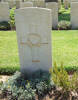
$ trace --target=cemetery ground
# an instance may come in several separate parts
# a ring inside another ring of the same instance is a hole
[[[52,34],[52,43],[53,63],[54,63],[53,65],[56,69],[55,68],[55,72],[57,72],[57,68],[55,67],[60,67],[63,63],[64,68],[68,71],[72,72],[73,71],[77,71],[78,69],[78,49],[78,38],[77,40],[78,34],[78,30],[71,30],[67,31],[63,30],[64,31],[53,31]],[[76,100],[78,99],[77,94],[76,92],[71,92],[71,93],[67,90],[71,90],[73,86],[73,90],[76,86],[76,89],[78,85],[77,85],[78,83],[71,87],[70,82],[73,84],[72,82],[77,80],[77,75],[73,74],[74,75],[71,81],[69,82],[68,83],[68,78],[67,74],[64,74],[67,72],[59,72],[59,74],[56,74],[59,79],[63,79],[65,80],[60,80],[65,84],[61,85],[63,83],[59,82],[58,80],[53,80],[57,83],[56,81],[58,81],[58,82],[60,86],[64,89],[65,89],[64,91],[60,88],[55,88],[55,86],[51,86],[51,84],[48,84],[47,86],[47,82],[43,83],[42,80],[47,80],[49,76],[47,76],[49,75],[44,73],[44,75],[46,78],[41,79],[41,77],[38,78],[40,79],[35,79],[34,77],[34,82],[38,81],[39,83],[36,85],[39,86],[33,89],[36,89],[38,92],[39,96],[36,95],[36,99],[47,100],[69,100],[69,98],[75,98],[72,100]],[[0,64],[0,74],[2,74],[11,75],[17,71],[19,71],[19,66],[18,51],[17,47],[16,32],[14,31],[0,31]],[[5,91],[4,90],[4,94],[0,95],[0,98],[6,98],[5,100],[9,100],[7,98],[11,98],[10,100],[12,100],[13,96],[16,96],[18,93],[17,89],[15,89],[16,87],[13,87],[12,88],[12,84],[17,83],[19,82],[18,86],[17,87],[19,87],[19,86],[22,82],[20,73],[18,72],[13,76],[12,76],[6,85],[2,87],[4,89],[7,85],[7,88],[11,89],[13,88],[13,90],[12,90],[16,95],[9,93],[9,91]],[[32,90],[32,89],[29,84],[30,81],[31,86],[35,87],[34,86],[33,80],[30,79],[29,82],[27,80],[23,82],[26,82],[26,89],[27,87],[29,91],[27,91],[25,95],[27,98],[22,99],[23,100],[35,100],[30,98],[34,98],[34,91],[36,90]],[[25,93],[20,87],[19,92],[19,94],[22,90]],[[24,93],[20,98],[19,100],[23,97],[24,97]],[[48,94],[48,91],[50,91],[50,88],[53,91],[49,92]],[[7,96],[4,96],[6,93],[7,92]],[[40,75],[39,71],[37,74],[38,77],[38,73]],[[65,92],[65,90],[67,91],[69,92]],[[71,75],[68,76],[71,77]],[[21,80],[21,83],[19,81]],[[62,65],[61,68],[62,70]],[[46,91],[47,91],[47,92],[43,92]],[[29,94],[30,96],[27,95]],[[60,76],[61,74],[61,78]],[[0,84],[2,84],[1,82]],[[28,97],[29,99],[27,99]],[[55,76],[54,77],[55,79]]]
[[[67,70],[74,69],[74,70],[78,69],[78,55],[77,57],[78,53],[78,38],[77,40],[78,34],[78,30],[72,30],[68,31],[53,31],[52,34],[53,34],[52,37],[52,47],[53,59],[53,63],[56,62],[58,66],[59,67],[61,63],[62,62],[63,62],[65,67]],[[0,31],[0,59],[1,57],[0,62],[0,73],[11,74],[15,72],[17,70],[19,70],[19,66],[18,51],[17,47],[16,32],[14,31]]]
[[[57,30],[53,30],[52,33],[52,54],[53,60],[52,58],[53,68],[53,73],[50,69],[50,74],[46,72],[39,71],[35,72],[32,76],[32,78],[28,78],[26,79],[22,76],[20,72],[16,72],[16,71],[20,71],[18,53],[18,49],[17,45],[16,32],[14,31],[0,31],[0,76],[0,100],[39,100],[78,100],[78,73],[74,73],[77,71],[78,71],[78,38],[77,40],[78,34],[78,30],[61,30],[63,31]],[[62,7],[60,11],[59,12],[59,21],[65,20],[69,22],[70,22],[70,8],[67,10],[66,10]],[[12,18],[13,24],[14,22],[14,12],[12,9],[11,14],[13,15]],[[51,80],[51,79],[53,80],[56,85],[56,87]],[[10,77],[9,80],[5,80],[9,77]],[[2,81],[7,81],[3,83]],[[6,76],[6,77],[4,76],[5,74]],[[1,90],[2,88],[2,92]]]

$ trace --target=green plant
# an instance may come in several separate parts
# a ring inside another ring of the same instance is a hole
[[[70,78],[68,74],[65,70],[63,66],[63,63],[61,63],[61,66],[59,71],[56,63],[55,61],[54,67],[52,71],[50,70],[52,77],[52,79],[54,82],[58,87],[62,87],[62,90],[65,91],[73,91],[77,89],[78,89],[78,73],[76,72],[73,74],[71,78]]]
[[[11,9],[10,12],[10,23],[11,27],[15,27],[15,21],[14,14],[15,16],[14,10],[15,12],[16,7],[15,7]]]
[[[7,98],[10,100],[35,100],[35,97],[37,93],[39,97],[40,96],[44,96],[44,94],[48,93],[51,89],[53,84],[51,82],[50,78],[50,74],[46,72],[40,70],[38,71],[33,74],[32,73],[32,77],[25,77],[19,72],[17,72],[10,78],[1,86],[2,93],[7,95]]]
[[[0,22],[0,30],[10,30],[11,28],[10,29],[10,25],[7,21],[4,21]]]
[[[71,25],[70,22],[66,21],[60,21],[58,24],[58,29],[61,30],[70,30],[71,29]]]
[[[69,9],[65,9],[64,6],[65,5],[62,5],[60,11],[59,9],[59,13],[58,20],[60,21],[65,20],[70,22],[70,7]]]

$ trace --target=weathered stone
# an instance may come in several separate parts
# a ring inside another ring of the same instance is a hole
[[[67,0],[65,0],[63,1],[65,9],[68,9],[69,7],[69,1]]]
[[[33,7],[33,3],[31,2],[21,2],[20,5],[21,8],[26,7]]]
[[[21,72],[25,74],[29,74],[40,69],[45,71],[49,71],[49,69],[52,65],[52,61],[51,56],[52,58],[51,51],[52,53],[51,48],[51,26],[52,22],[51,11],[50,9],[43,8],[31,7],[27,7],[25,8],[16,10],[15,14],[16,26],[17,35],[18,41],[19,50],[20,62],[21,68]]]
[[[60,10],[61,6],[61,0],[58,0],[58,7]]]
[[[74,29],[78,28],[78,8],[77,10],[78,6],[78,2],[72,2],[71,5],[71,24],[73,29]]]
[[[78,0],[71,0],[71,2],[78,2]]]
[[[45,8],[46,4],[45,5],[45,0],[33,0],[33,6],[36,7],[41,7]]]
[[[58,25],[58,3],[54,2],[48,2],[47,4],[46,2],[46,7],[52,10],[52,27],[56,29]]]
[[[20,3],[23,1],[21,0],[15,0],[15,2],[16,8],[20,8]]]
[[[20,8],[20,2],[21,4],[22,0],[8,0],[9,6],[9,8],[12,8],[16,6],[16,8]]]
[[[8,2],[9,4],[9,8],[13,8],[15,6],[15,2],[13,0],[9,0]]]
[[[1,2],[0,5],[0,22],[3,21],[9,21],[9,6],[7,2]]]

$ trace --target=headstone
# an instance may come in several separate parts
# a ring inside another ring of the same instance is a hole
[[[15,4],[17,9],[20,8],[20,3],[23,1],[21,0],[15,0]]]
[[[7,0],[0,0],[0,2],[7,2]]]
[[[64,5],[65,9],[68,9],[69,7],[69,0],[64,0],[63,3],[64,1]]]
[[[45,71],[49,71],[49,69],[52,65],[51,52],[51,23],[52,19],[51,14],[51,10],[44,8],[31,7],[27,7],[25,8],[16,10],[15,18],[16,22],[16,28],[18,41],[19,51],[20,60],[21,68],[21,72],[25,74],[29,74],[36,71],[40,69]]]
[[[20,5],[21,8],[26,7],[33,7],[33,3],[31,2],[21,2]]]
[[[21,0],[8,0],[9,6],[9,8],[14,8],[12,7],[20,8],[20,3],[23,1]]]
[[[12,8],[16,6],[15,1],[13,0],[8,0],[9,6],[9,8]]]
[[[71,2],[78,2],[78,0],[71,0]]]
[[[71,21],[72,29],[74,29],[78,28],[78,8],[77,10],[78,6],[78,2],[72,2],[71,5]]]
[[[45,5],[45,0],[33,0],[33,6],[36,7],[40,7],[45,8],[46,4]]]
[[[58,3],[54,2],[49,2],[47,3],[46,4],[46,8],[48,8],[52,10],[52,26],[55,30],[57,28],[58,24]]]
[[[0,22],[3,21],[9,21],[9,6],[7,2],[1,2],[0,5]]]
[[[61,6],[61,0],[58,0],[58,7],[60,10]]]

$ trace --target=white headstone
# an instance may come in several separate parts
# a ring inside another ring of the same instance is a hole
[[[78,0],[71,0],[71,2],[78,2]]]
[[[51,10],[49,9],[43,8],[31,7],[27,7],[23,9],[20,9],[16,10],[15,14],[16,26],[17,35],[19,50],[20,62],[21,68],[21,72],[26,74],[27,73],[29,74],[40,69],[42,70],[49,71],[49,69],[52,65],[51,45],[51,21],[52,23]]]
[[[7,2],[1,2],[0,5],[0,22],[3,21],[9,21],[9,6]]]
[[[26,7],[33,7],[33,3],[31,2],[21,2],[20,5],[21,8]]]
[[[48,8],[52,10],[52,27],[56,29],[58,25],[58,4],[55,2],[50,2],[46,3],[46,8]]]
[[[14,8],[12,7],[20,8],[20,3],[23,1],[21,0],[8,0],[9,6],[9,8]]]
[[[61,6],[61,0],[58,0],[58,7],[60,10]]]
[[[68,9],[69,7],[69,0],[64,0],[63,3],[64,1],[64,5],[65,9]]]
[[[15,0],[16,8],[20,8],[20,3],[23,1],[21,0]]]
[[[78,8],[77,10],[78,6],[78,2],[72,2],[71,5],[71,24],[73,29],[74,29],[78,28]]]
[[[43,7],[44,9],[45,5],[46,7],[45,0],[33,0],[33,6],[36,7]]]
[[[8,0],[9,6],[9,8],[12,8],[16,6],[15,0]]]

